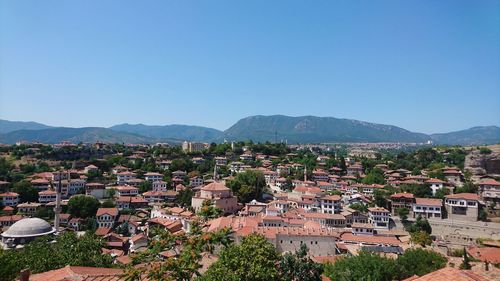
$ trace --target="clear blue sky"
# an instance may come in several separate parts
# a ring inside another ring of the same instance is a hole
[[[274,1],[270,0],[254,1],[166,1],[36,1],[0,0],[0,119],[32,121],[60,126],[108,126],[120,123],[171,124],[193,124],[225,129],[242,117],[260,114],[312,115],[340,117],[396,125],[414,131],[429,133],[457,130],[479,125],[500,125],[500,0],[400,1]]]

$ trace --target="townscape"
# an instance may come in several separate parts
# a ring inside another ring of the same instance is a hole
[[[0,0],[0,281],[500,281],[500,1],[440,0],[397,1],[391,0],[320,1],[260,0],[175,1],[85,0],[18,1]]]
[[[362,280],[360,276],[375,276],[373,280],[438,280],[439,276],[454,276],[460,280],[492,280],[500,278],[500,220],[499,216],[500,186],[497,161],[486,169],[473,169],[469,162],[472,154],[478,157],[500,154],[500,146],[444,146],[418,145],[387,148],[387,144],[358,145],[330,144],[288,145],[281,143],[226,142],[218,144],[185,141],[180,145],[165,144],[139,145],[64,142],[53,145],[23,142],[0,146],[1,227],[0,280],[61,280],[78,276],[82,278],[100,277],[105,280],[328,280]]]

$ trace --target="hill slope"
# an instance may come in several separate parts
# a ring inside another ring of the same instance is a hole
[[[425,142],[431,139],[429,136],[419,133],[414,133],[398,127],[389,125],[384,125],[348,119],[341,119],[330,117],[320,117],[310,116],[292,117],[280,115],[275,115],[271,116],[252,116],[240,120],[234,125],[224,132],[225,139],[234,140],[242,140],[251,139],[255,141],[274,141],[276,131],[278,140],[285,139],[290,143],[298,143],[337,142]]]
[[[53,127],[49,126],[40,123],[34,122],[13,121],[3,120],[0,119],[0,134],[8,133],[13,131],[20,130],[36,130],[52,128]]]
[[[55,128],[36,130],[19,130],[4,134],[0,134],[0,143],[12,144],[18,141],[38,142],[47,143],[58,143],[62,141],[69,141],[74,143],[85,142],[98,142],[96,141],[111,143],[130,143],[134,144],[143,143],[153,143],[158,141],[157,139],[129,133],[115,131],[110,129],[96,127],[74,128],[67,128],[60,127]]]
[[[431,136],[434,142],[438,144],[461,145],[472,145],[493,144],[500,143],[500,127],[494,126],[479,126],[468,129],[459,131],[446,133],[432,134]]]
[[[159,139],[175,139],[193,141],[204,141],[208,142],[220,139],[222,132],[218,130],[210,128],[198,126],[180,125],[175,125],[153,126],[141,124],[119,124],[109,128],[116,131],[132,133]]]

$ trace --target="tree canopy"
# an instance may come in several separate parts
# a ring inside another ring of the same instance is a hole
[[[52,243],[50,237],[42,237],[26,245],[24,248],[16,250],[0,250],[0,281],[10,281],[15,279],[17,275],[22,269],[29,268],[32,273],[38,273],[61,268],[67,265],[80,266],[103,267],[111,267],[112,263],[112,259],[110,255],[102,254],[101,250],[104,244],[100,239],[91,234],[87,234],[81,237],[77,237],[76,233],[68,232],[56,238],[56,242]]]
[[[71,197],[68,203],[68,211],[73,217],[86,218],[95,216],[100,204],[98,200],[95,197],[86,195],[77,195],[72,197]]]
[[[276,265],[279,260],[279,256],[274,246],[267,241],[264,237],[256,234],[252,234],[243,238],[240,245],[232,245],[221,251],[219,259],[210,267],[201,279],[207,281],[225,280],[244,281],[258,281],[279,280],[279,272]]]

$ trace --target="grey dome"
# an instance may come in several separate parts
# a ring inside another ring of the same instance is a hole
[[[2,237],[11,238],[33,237],[47,235],[55,232],[55,229],[51,227],[49,223],[42,219],[38,218],[26,218],[21,220],[20,220],[8,228],[8,230],[1,234]]]

